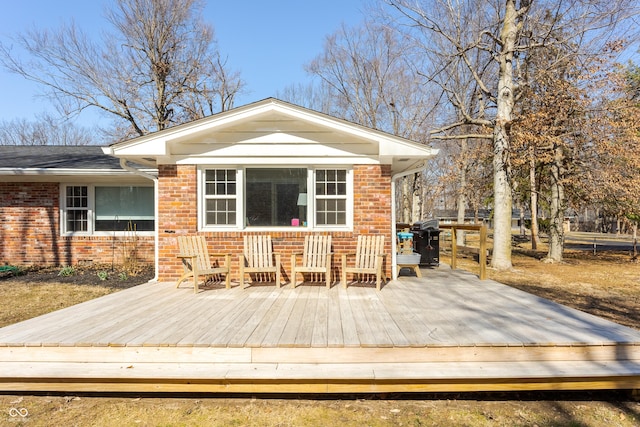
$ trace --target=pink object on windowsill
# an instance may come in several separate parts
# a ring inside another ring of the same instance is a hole
[[[291,226],[299,226],[300,224],[300,220],[297,218],[293,218],[291,221]]]

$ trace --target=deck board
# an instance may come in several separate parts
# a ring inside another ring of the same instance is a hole
[[[402,277],[386,284],[380,292],[368,284],[355,284],[345,289],[339,283],[331,288],[308,282],[295,288],[258,285],[245,289],[203,288],[197,295],[189,288],[175,289],[172,283],[148,283],[0,329],[0,390],[69,390],[76,384],[76,390],[164,391],[318,392],[415,391],[492,390],[542,388],[596,388],[608,383],[618,387],[640,386],[640,332],[491,281],[480,281],[470,273],[443,268],[424,270],[422,278]],[[24,366],[24,382],[10,374],[18,366]],[[571,366],[582,366],[583,376],[570,378],[579,371]],[[161,368],[164,376],[153,377]]]
[[[366,297],[362,293],[362,288],[354,287],[351,292],[348,293],[348,299],[354,319],[359,345],[363,347],[372,347],[377,345],[382,346],[388,346],[389,339],[384,335],[376,336],[367,316],[365,307]]]
[[[318,294],[320,287],[316,285],[305,287],[304,291],[306,294],[304,308],[300,313],[300,318],[296,320],[297,326],[295,336],[292,345],[296,347],[310,347],[313,333],[315,318],[316,307],[318,299]],[[324,288],[323,291],[327,291]]]
[[[325,292],[318,292],[314,315],[314,319],[310,326],[312,330],[311,343],[310,343],[312,347],[328,347],[329,321],[328,309],[329,305],[329,293]]]
[[[305,286],[301,286],[300,288],[296,288],[298,296],[295,300],[285,324],[279,341],[278,346],[291,347],[295,345],[298,330],[306,313],[305,312],[306,307],[309,296],[309,288]]]
[[[261,297],[256,299],[255,304],[247,310],[243,310],[243,316],[236,317],[235,324],[236,328],[228,330],[229,338],[222,338],[222,341],[226,341],[227,345],[233,347],[240,347],[245,346],[246,342],[263,320],[266,315],[271,309],[276,300],[278,299],[279,293],[275,288],[272,290],[264,287],[260,289],[261,293]]]
[[[472,341],[472,335],[466,321],[461,320],[456,314],[456,304],[452,304],[442,301],[442,297],[435,292],[431,292],[416,285],[417,279],[412,279],[411,286],[393,293],[395,303],[393,307],[393,314],[410,340],[414,345],[443,344],[452,344],[459,345],[464,342]],[[406,304],[402,302],[411,300],[413,304]]]
[[[327,347],[343,347],[345,342],[343,332],[343,323],[340,305],[339,295],[341,294],[341,290],[336,290],[336,292],[330,293],[327,298]]]
[[[339,287],[337,290],[338,294],[338,300],[342,325],[343,344],[345,347],[352,346],[359,346],[360,344],[358,337],[358,331],[357,333],[356,323],[348,295],[348,291]]]
[[[269,327],[262,341],[262,346],[267,347],[278,347],[283,333],[287,326],[292,313],[297,301],[298,293],[293,290],[288,291],[284,290],[283,292],[284,302],[277,311],[277,315],[273,317],[269,316],[267,322]]]

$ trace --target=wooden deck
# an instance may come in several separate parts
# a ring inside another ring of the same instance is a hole
[[[321,284],[293,287],[256,286],[242,290],[237,287],[204,289],[195,295],[190,287],[175,289],[172,283],[146,284],[0,329],[0,391],[208,392],[295,393],[430,392],[517,390],[640,389],[640,332],[491,281],[481,281],[469,273],[441,268],[423,270],[422,278],[401,277],[376,292],[375,285],[343,287],[335,284],[330,290]]]

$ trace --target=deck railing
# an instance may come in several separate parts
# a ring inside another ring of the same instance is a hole
[[[457,269],[457,257],[458,249],[469,251],[474,253],[478,252],[478,258],[480,266],[480,271],[479,276],[480,280],[486,280],[487,250],[487,227],[484,225],[460,224],[439,224],[440,229],[451,229],[451,269]],[[458,246],[456,236],[457,230],[474,231],[479,231],[479,248],[468,247],[464,246]]]

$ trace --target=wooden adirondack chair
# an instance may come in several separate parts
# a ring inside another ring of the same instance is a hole
[[[344,288],[347,288],[347,273],[352,273],[355,279],[359,279],[364,275],[376,275],[376,289],[381,290],[381,280],[387,281],[383,268],[383,262],[386,255],[384,252],[384,243],[385,239],[384,235],[359,235],[357,242],[356,253],[348,254],[342,254],[342,262],[341,269],[342,281]],[[347,259],[350,255],[355,257],[355,266],[351,267],[347,267]]]
[[[324,274],[327,288],[331,286],[331,235],[305,235],[304,249],[302,254],[296,253],[292,254],[291,266],[292,270],[291,279],[294,288],[297,286],[296,277],[297,273],[302,273],[304,282],[304,273],[320,274]],[[302,255],[302,262],[298,265],[297,258]]]
[[[231,255],[218,253],[209,254],[206,240],[204,236],[178,236],[179,250],[177,257],[181,259],[183,264],[184,272],[176,284],[176,289],[185,280],[192,277],[194,284],[194,292],[197,293],[199,289],[197,285],[201,276],[205,282],[213,276],[224,275],[226,288],[230,289],[230,275]],[[221,258],[225,259],[223,263],[219,262]]]
[[[280,254],[274,253],[270,235],[244,235],[244,245],[243,254],[239,256],[240,289],[244,289],[244,282],[245,274],[253,274],[255,279],[270,279],[271,273],[275,273],[275,281],[278,288],[281,286],[280,279],[280,271],[281,263]]]

